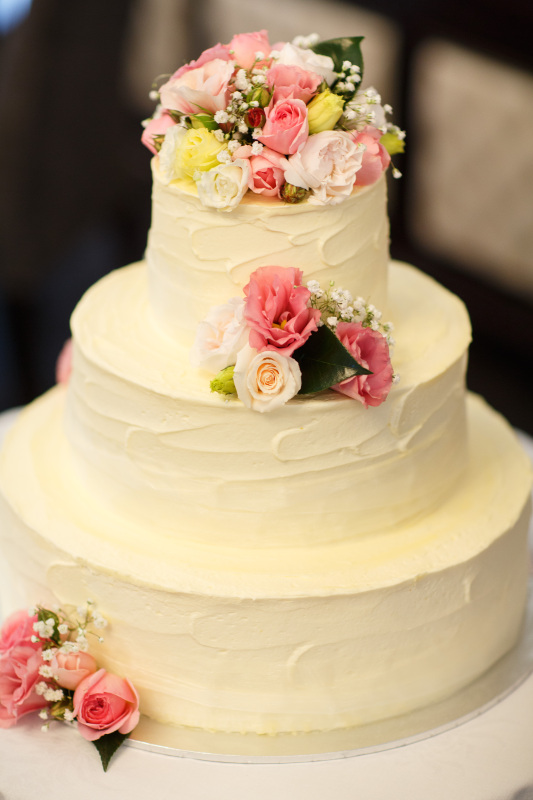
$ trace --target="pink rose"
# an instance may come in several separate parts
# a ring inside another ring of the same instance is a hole
[[[160,88],[161,102],[164,108],[175,110],[188,115],[200,113],[214,114],[219,110],[225,109],[229,100],[229,83],[234,70],[234,62],[220,59],[214,59],[197,68],[188,70],[177,77],[173,77]]]
[[[35,650],[41,646],[37,643],[31,643],[31,638],[34,634],[33,626],[37,619],[37,615],[30,616],[27,611],[21,610],[13,613],[6,619],[0,631],[0,655],[6,654],[14,647],[23,644],[31,645]]]
[[[229,52],[229,46],[218,43],[218,44],[203,51],[199,58],[188,63],[179,68],[172,76],[172,80],[180,77],[187,72],[202,66],[208,62],[216,59],[226,61],[233,60]]]
[[[249,187],[253,192],[267,196],[279,196],[281,188],[285,181],[284,174],[285,168],[288,162],[286,158],[278,153],[268,148],[264,147],[260,155],[251,156],[249,160],[251,169],[248,183]]]
[[[309,133],[306,104],[302,100],[288,98],[277,103],[269,105],[266,110],[266,120],[260,134],[255,138],[266,146],[282,154],[294,154],[306,143]]]
[[[259,66],[263,65],[270,52],[271,48],[268,39],[268,34],[266,30],[262,30],[258,32],[239,34],[234,36],[228,46],[229,50],[232,51],[231,57],[235,60],[239,68],[243,68],[247,70],[251,69],[254,65],[257,52],[263,52],[264,58],[258,64]]]
[[[320,310],[306,307],[311,294],[306,287],[300,285],[302,276],[301,270],[276,266],[268,266],[257,269],[250,277],[250,281],[244,289],[246,297],[244,315],[250,327],[249,346],[260,352],[267,350],[275,350],[286,356],[291,356],[296,349],[303,345],[312,333],[317,330],[317,322],[320,317]]]
[[[0,728],[9,728],[16,724],[18,718],[47,706],[47,701],[35,692],[35,686],[41,679],[39,669],[43,664],[41,651],[40,647],[30,643],[13,645],[4,656],[0,656]]]
[[[81,681],[89,675],[94,673],[97,669],[96,661],[93,656],[86,652],[70,653],[64,653],[57,651],[54,655],[50,663],[52,673],[60,686],[69,690],[75,690]]]
[[[72,367],[72,359],[73,343],[71,338],[65,342],[56,363],[56,383],[61,384],[67,384],[70,378]]]
[[[356,181],[357,185],[365,186],[375,183],[381,175],[388,168],[391,159],[389,154],[386,149],[379,141],[382,135],[380,131],[373,127],[367,126],[361,131],[352,135],[353,141],[357,144],[362,144],[366,146],[366,150],[363,154],[361,169],[357,172]]]
[[[154,137],[164,135],[168,129],[176,124],[172,118],[168,113],[164,112],[159,116],[152,119],[144,129],[141,139],[142,143],[155,155],[158,152],[155,147],[153,141]]]
[[[371,370],[372,374],[355,376],[332,387],[336,391],[358,400],[366,407],[380,405],[386,398],[391,388],[393,373],[387,341],[382,334],[368,327],[363,327],[361,323],[339,322],[336,329],[337,336],[341,342],[361,365],[367,369]]]
[[[122,734],[130,733],[139,722],[139,698],[136,690],[128,680],[117,676],[100,669],[82,680],[74,692],[73,704],[79,731],[84,738],[90,741],[94,741],[105,735],[118,730]]]
[[[304,70],[295,65],[275,64],[268,71],[266,75],[267,84],[270,89],[274,91],[271,102],[276,103],[281,100],[289,98],[299,99],[307,104],[316,93],[322,81],[321,76],[309,71]]]

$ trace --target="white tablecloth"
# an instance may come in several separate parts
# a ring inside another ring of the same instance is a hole
[[[456,727],[409,744],[371,753],[361,753],[332,760],[301,763],[225,763],[151,752],[130,746],[122,747],[106,774],[102,772],[96,750],[74,731],[60,724],[53,725],[47,733],[41,732],[39,719],[23,718],[15,728],[0,732],[0,800],[152,800],[253,800],[414,800],[533,800],[533,673],[500,702]],[[16,411],[0,416],[0,438],[13,419]],[[533,441],[522,434],[523,443],[533,459]]]

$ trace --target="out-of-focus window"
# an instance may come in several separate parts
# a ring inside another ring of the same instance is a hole
[[[32,0],[0,0],[0,34],[4,34],[19,24],[29,11]]]

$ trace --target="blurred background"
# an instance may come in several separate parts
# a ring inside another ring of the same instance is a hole
[[[88,4],[55,0],[0,0],[0,410],[27,402],[53,384],[56,357],[69,334],[68,318],[84,290],[107,271],[142,258],[150,219],[150,155],[140,143],[140,120],[153,113],[148,94],[154,76],[171,72],[217,41],[229,41],[234,33],[268,28],[272,42],[318,31],[322,38],[364,34],[365,86],[374,85],[394,108],[394,121],[407,131],[407,153],[395,159],[404,177],[390,184],[391,255],[415,264],[461,296],[469,306],[474,332],[468,379],[471,389],[481,393],[517,427],[533,435],[533,99],[533,3],[516,0],[448,0],[444,3],[329,0],[171,0],[92,0]]]

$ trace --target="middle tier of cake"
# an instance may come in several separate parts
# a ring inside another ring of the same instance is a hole
[[[346,539],[395,526],[440,505],[462,475],[466,462],[465,401],[464,376],[470,329],[467,311],[458,299],[412,266],[391,264],[389,311],[397,341],[392,363],[401,378],[382,407],[365,409],[360,403],[330,390],[310,398],[296,398],[271,413],[259,414],[244,407],[240,401],[209,392],[210,374],[190,367],[188,348],[163,332],[149,302],[144,263],[114,272],[89,291],[73,315],[74,367],[67,400],[66,427],[76,469],[95,496],[107,504],[111,512],[155,526],[165,535],[179,535],[181,540],[259,547],[308,545]]]

